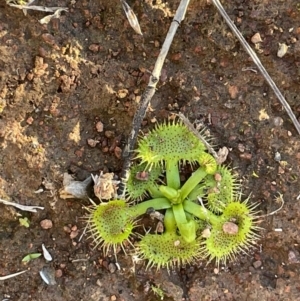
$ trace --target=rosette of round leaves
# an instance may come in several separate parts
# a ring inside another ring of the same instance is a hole
[[[126,253],[124,249],[123,243],[127,241],[130,243],[129,237],[132,233],[135,224],[133,220],[134,216],[129,209],[128,204],[123,200],[113,200],[106,203],[102,203],[98,205],[94,204],[92,208],[88,208],[89,213],[87,217],[88,231],[95,244],[95,248],[100,245],[106,253],[112,248],[115,254],[117,246],[121,246],[124,252]]]
[[[225,264],[229,260],[234,260],[236,256],[239,252],[246,252],[255,242],[260,237],[256,232],[260,229],[256,225],[256,219],[257,217],[254,211],[255,206],[248,206],[248,199],[245,202],[241,203],[237,201],[229,203],[224,210],[222,216],[219,216],[218,220],[213,222],[211,232],[208,238],[202,243],[201,247],[203,256],[208,257],[210,261],[215,260],[218,266],[221,262]]]
[[[150,131],[146,136],[139,140],[136,158],[141,160],[142,163],[146,163],[149,167],[161,164],[165,161],[178,162],[184,162],[188,161],[192,163],[197,162],[199,158],[205,151],[205,146],[184,124],[180,121],[167,123],[157,125],[154,130]]]
[[[140,259],[148,261],[146,268],[151,268],[156,266],[157,270],[164,267],[168,269],[177,266],[181,266],[190,263],[195,260],[199,258],[200,254],[199,243],[198,239],[188,243],[184,240],[182,236],[177,235],[175,231],[167,232],[161,235],[153,234],[149,234],[145,235],[137,245],[137,255]]]
[[[207,193],[207,202],[208,208],[214,212],[218,213],[222,213],[225,208],[227,204],[238,198],[238,194],[240,186],[237,182],[236,178],[228,167],[218,166],[216,171],[214,175],[206,177],[205,182],[205,186],[208,188]]]
[[[130,169],[129,176],[126,185],[126,194],[129,199],[133,200],[137,200],[142,199],[149,194],[153,197],[157,197],[161,195],[156,188],[156,183],[162,173],[162,169],[159,165],[152,167],[150,171],[145,163],[137,165],[132,165]]]

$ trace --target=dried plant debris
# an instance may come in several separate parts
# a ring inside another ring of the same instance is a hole
[[[23,211],[36,212],[38,211],[36,209],[44,210],[44,207],[36,206],[31,206],[23,205],[13,202],[8,201],[1,199],[0,198],[0,203],[2,203],[6,205],[13,206]]]
[[[141,29],[137,18],[135,14],[126,1],[122,0],[121,1],[121,3],[124,11],[129,22],[129,23],[134,30],[137,34],[143,35],[141,31]]]
[[[229,155],[229,150],[228,148],[224,146],[225,147],[220,148],[217,153],[217,163],[220,164],[224,163],[227,159],[228,153]]]
[[[99,176],[97,175],[92,175],[93,180],[95,184],[94,188],[94,192],[97,197],[101,200],[108,200],[117,197],[117,193],[118,185],[120,181],[114,180],[114,173],[109,173],[103,174],[103,172],[101,172]]]
[[[26,272],[27,272],[27,270],[23,270],[25,271],[22,271],[15,273],[4,276],[0,276],[0,281],[3,280],[1,281],[5,280],[15,277]]]
[[[59,18],[62,12],[65,11],[67,12],[69,10],[66,8],[61,8],[57,9],[54,13],[55,14],[49,15],[39,20],[40,23],[43,24],[48,24],[52,18]]]
[[[92,178],[90,177],[83,181],[78,181],[74,180],[73,176],[67,173],[64,173],[63,183],[63,187],[59,192],[59,194],[60,198],[65,199],[72,198],[76,198],[80,199],[89,197],[88,196],[87,194],[87,190],[88,186],[92,183]]]
[[[42,248],[43,254],[44,259],[49,262],[53,260],[52,256],[51,255],[47,249],[46,248],[44,244],[42,244]]]
[[[55,285],[56,283],[55,278],[55,274],[52,268],[44,266],[39,272],[40,275],[44,282],[48,285]]]
[[[32,4],[35,0],[24,1],[20,0],[6,0],[7,5],[23,10],[25,17],[27,14],[27,10],[33,10],[53,13],[54,14],[45,17],[38,21],[42,24],[48,24],[51,19],[54,18],[59,18],[61,14],[62,11],[68,12],[68,8],[66,7],[48,7],[44,6],[32,5]]]

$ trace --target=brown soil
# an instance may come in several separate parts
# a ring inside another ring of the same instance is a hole
[[[119,252],[118,259],[121,270],[117,269],[114,257],[104,256],[101,250],[93,249],[90,240],[85,236],[79,241],[85,225],[80,218],[85,215],[88,200],[60,199],[58,191],[62,188],[63,172],[73,173],[77,180],[83,180],[92,173],[97,174],[101,171],[120,174],[123,163],[119,155],[131,127],[131,121],[141,94],[146,86],[152,69],[179,1],[127,1],[138,16],[144,36],[136,35],[129,25],[118,0],[102,1],[75,1],[53,0],[36,1],[39,5],[54,6],[68,6],[71,11],[43,26],[37,21],[47,14],[30,10],[25,17],[22,11],[8,6],[0,0],[0,137],[1,141],[0,198],[24,204],[44,206],[45,210],[34,213],[26,213],[1,204],[2,218],[0,228],[0,275],[6,275],[28,268],[26,274],[0,282],[0,300],[81,300],[85,301],[116,300],[160,300],[149,287],[153,285],[158,286],[165,292],[165,300],[300,300],[299,251],[299,176],[300,144],[298,135],[282,107],[260,74],[244,68],[256,68],[209,1],[191,1],[186,18],[176,35],[162,73],[162,77],[143,126],[153,126],[154,117],[159,121],[180,110],[192,121],[198,119],[207,125],[219,146],[226,146],[231,150],[226,163],[234,167],[239,176],[245,198],[251,193],[251,202],[258,202],[263,215],[274,210],[281,205],[275,201],[279,193],[283,194],[285,205],[281,211],[264,219],[261,225],[264,229],[258,248],[238,258],[216,274],[214,265],[200,262],[171,272],[150,270],[146,271],[143,265],[133,265],[131,257]],[[233,0],[223,4],[249,43],[254,33],[260,33],[262,40],[256,50],[264,65],[278,85],[298,117],[300,109],[300,26],[299,2],[293,0]],[[24,265],[21,261],[26,254],[40,252],[43,242],[55,259],[48,263],[41,257]],[[56,285],[45,285],[38,272],[44,267],[55,276]],[[290,46],[284,58],[277,57],[278,43],[285,43]],[[43,229],[39,223],[46,218],[54,222],[51,229]],[[20,214],[30,220],[30,228],[19,225]],[[97,132],[96,124],[99,120],[104,124],[104,132]],[[94,148],[87,142],[88,138],[99,141]],[[282,163],[274,160],[276,152],[280,153]],[[41,186],[44,192],[35,193]]]

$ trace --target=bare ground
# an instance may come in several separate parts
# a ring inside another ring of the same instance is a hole
[[[151,1],[127,1],[138,16],[144,37],[136,35],[130,27],[118,0],[102,1],[37,1],[45,6],[67,6],[71,10],[44,26],[38,22],[46,13],[29,11],[27,16],[20,10],[8,6],[0,0],[0,141],[1,145],[0,186],[0,198],[24,204],[44,206],[45,210],[34,213],[25,213],[0,204],[3,220],[0,226],[0,274],[5,275],[26,269],[27,273],[0,283],[0,298],[11,300],[84,300],[161,300],[148,287],[154,285],[164,290],[165,300],[300,300],[299,251],[299,171],[300,150],[299,136],[273,93],[260,74],[251,70],[253,64],[209,1],[191,1],[185,20],[178,30],[162,74],[161,81],[143,125],[144,129],[153,126],[154,119],[160,121],[179,110],[192,120],[200,120],[207,125],[219,146],[226,146],[231,150],[226,163],[234,167],[240,178],[245,197],[251,193],[251,202],[258,202],[263,215],[281,206],[276,200],[280,192],[285,200],[284,208],[276,214],[265,218],[261,224],[264,229],[258,248],[247,255],[242,255],[234,262],[214,273],[215,265],[201,262],[173,271],[145,271],[144,265],[133,265],[131,258],[119,252],[118,257],[121,270],[117,270],[114,257],[105,257],[101,250],[93,249],[91,242],[85,236],[79,241],[85,224],[80,218],[85,215],[88,201],[59,198],[59,191],[62,187],[63,172],[72,173],[78,181],[101,171],[120,174],[122,167],[120,153],[131,127],[132,118],[169,27],[173,15],[179,2]],[[249,43],[256,32],[260,34],[262,42],[253,47],[290,104],[298,118],[300,110],[300,16],[299,3],[294,0],[248,0],[233,0],[223,4]],[[40,252],[43,242],[55,259],[50,264],[40,257],[25,265],[21,261],[26,254]],[[55,277],[56,285],[47,286],[39,276],[39,271],[44,267]],[[285,56],[280,58],[276,55],[280,42],[290,46]],[[52,229],[43,229],[39,223],[46,218],[53,222]],[[29,219],[30,227],[21,226],[19,222],[20,215]],[[104,124],[104,132],[97,132],[96,124],[99,120]],[[99,141],[94,148],[87,143],[88,138]],[[281,163],[274,159],[277,151],[281,157]],[[42,187],[43,193],[34,193]]]

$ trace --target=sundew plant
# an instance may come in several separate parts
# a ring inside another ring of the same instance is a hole
[[[90,209],[87,218],[90,235],[97,246],[103,247],[105,253],[111,249],[116,252],[119,246],[125,251],[124,245],[131,245],[135,256],[147,262],[147,269],[153,266],[157,268],[179,266],[198,260],[214,261],[218,265],[235,259],[238,253],[247,251],[259,237],[257,233],[259,229],[256,224],[257,216],[254,205],[250,203],[249,199],[241,202],[238,183],[230,168],[218,164],[216,158],[208,153],[206,146],[182,121],[173,121],[159,124],[145,136],[139,139],[133,162],[126,185],[126,199],[115,199],[95,205]],[[163,231],[146,231],[143,236],[136,236],[134,245],[131,237],[140,223],[140,217],[151,212],[159,212],[163,222]],[[186,180],[182,181],[182,169],[185,177],[187,169],[193,170]]]

